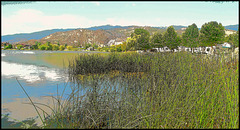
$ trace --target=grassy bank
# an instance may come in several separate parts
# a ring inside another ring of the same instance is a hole
[[[239,64],[237,59],[227,59],[219,57],[218,58],[181,52],[182,53],[148,53],[144,54],[130,53],[92,54],[83,54],[78,56],[69,64],[68,68],[69,76],[72,82],[72,91],[67,100],[61,101],[57,96],[55,101],[59,101],[51,114],[44,120],[45,128],[239,128],[239,77],[238,68]]]

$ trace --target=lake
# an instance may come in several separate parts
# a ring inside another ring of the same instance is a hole
[[[19,120],[23,120],[29,118],[36,118],[37,114],[32,105],[26,104],[30,102],[26,95],[18,83],[16,77],[28,94],[34,102],[38,102],[46,104],[50,106],[53,104],[52,98],[43,96],[52,96],[60,95],[64,91],[63,97],[66,97],[72,90],[68,87],[70,83],[68,83],[68,76],[65,72],[63,68],[68,66],[68,61],[71,60],[80,53],[99,53],[99,52],[73,51],[37,51],[15,50],[2,50],[1,53],[1,88],[1,100],[2,114],[10,114],[9,116],[14,119]],[[38,118],[36,122],[40,123]],[[45,111],[50,112],[50,109]],[[102,53],[106,52],[101,52]]]

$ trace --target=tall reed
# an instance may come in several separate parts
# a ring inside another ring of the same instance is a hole
[[[87,54],[79,55],[74,61],[69,63],[68,70],[72,85],[72,92],[61,107],[62,112],[57,115],[51,116],[45,121],[48,128],[135,128],[238,128],[239,124],[239,91],[238,87],[239,83],[238,63],[238,59],[227,60],[221,57],[215,57],[181,52],[179,53],[149,53],[143,54],[129,53],[93,54]],[[57,121],[62,123],[57,123],[53,124]]]

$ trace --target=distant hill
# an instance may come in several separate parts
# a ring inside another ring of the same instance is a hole
[[[124,28],[126,27],[121,28],[117,28],[107,29],[103,30],[103,29],[94,30],[86,29],[78,29],[62,32],[57,32],[49,35],[40,39],[36,40],[34,40],[32,39],[21,43],[29,44],[33,45],[37,41],[42,43],[46,43],[47,41],[52,43],[55,44],[59,43],[61,45],[65,45],[65,44],[73,46],[82,46],[86,44],[87,43],[93,44],[94,43],[99,45],[100,44],[104,44],[106,45],[110,40],[114,40],[117,42],[122,42],[126,40],[136,28],[143,28],[147,30],[152,34],[155,32],[163,32],[166,30],[164,29],[159,29],[146,26],[145,27],[137,26],[130,26],[132,27]]]
[[[224,25],[225,29],[231,30],[238,31],[239,25],[237,23],[236,25],[231,25],[225,26]]]
[[[35,39],[36,40],[42,39],[42,38],[54,33],[59,32],[63,32],[80,29],[85,29],[94,31],[99,30],[112,30],[134,28],[142,27],[140,26],[123,26],[115,25],[117,26],[107,25],[103,25],[101,26],[97,26],[86,28],[82,28],[64,29],[58,29],[46,30],[37,32],[29,33],[23,33],[19,34],[7,35],[1,36],[1,42],[7,42],[11,43],[22,42]],[[175,25],[173,25],[174,29],[177,30],[178,34],[182,34],[184,32],[180,29],[183,28],[187,28],[187,26]],[[163,27],[148,27],[151,33],[151,31],[161,30],[162,33],[162,31],[167,29],[167,26]],[[237,31],[238,29],[238,24],[236,25],[231,25],[225,26],[225,29]],[[122,35],[120,34],[114,34],[117,35]],[[199,29],[200,31],[200,28]]]
[[[187,26],[176,25],[172,25],[175,30],[180,30],[182,28],[187,28]],[[154,28],[163,29],[167,29],[169,27],[166,26],[164,27],[152,27]]]
[[[81,29],[95,30],[99,30],[100,29],[105,30],[116,29],[117,28],[126,29],[130,27],[134,27],[132,26],[123,26],[115,25],[117,26],[107,25],[103,25],[101,26],[96,26],[88,28],[83,28]]]
[[[75,29],[53,29],[51,30],[46,30],[37,32],[29,33],[22,33],[18,34],[8,35],[1,36],[1,42],[7,42],[12,43],[21,41],[25,41],[33,39],[40,39],[53,33],[57,32],[61,32],[73,30]]]
[[[8,43],[20,42],[20,41],[22,42],[27,41],[32,39],[36,39],[37,40],[47,36],[56,32],[63,32],[73,30],[80,29],[97,30],[101,29],[104,30],[108,30],[118,28],[127,29],[125,28],[133,27],[131,26],[119,26],[104,25],[100,26],[96,26],[87,28],[81,28],[65,29],[58,29],[46,30],[37,32],[29,33],[22,33],[18,34],[8,35],[1,36],[1,42],[10,42]]]

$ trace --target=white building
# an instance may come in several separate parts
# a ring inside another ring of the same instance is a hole
[[[164,49],[164,52],[170,52],[171,50],[166,46],[162,49]]]
[[[230,44],[226,42],[222,44],[222,47],[225,48],[231,48],[231,44]]]
[[[191,51],[191,48],[187,47],[185,47],[184,50],[187,51]]]
[[[107,46],[111,46],[115,44],[115,40],[113,39],[111,39],[107,44]]]
[[[105,45],[103,44],[99,44],[99,47],[105,47]]]
[[[115,46],[116,45],[122,44],[122,42],[115,42]]]

